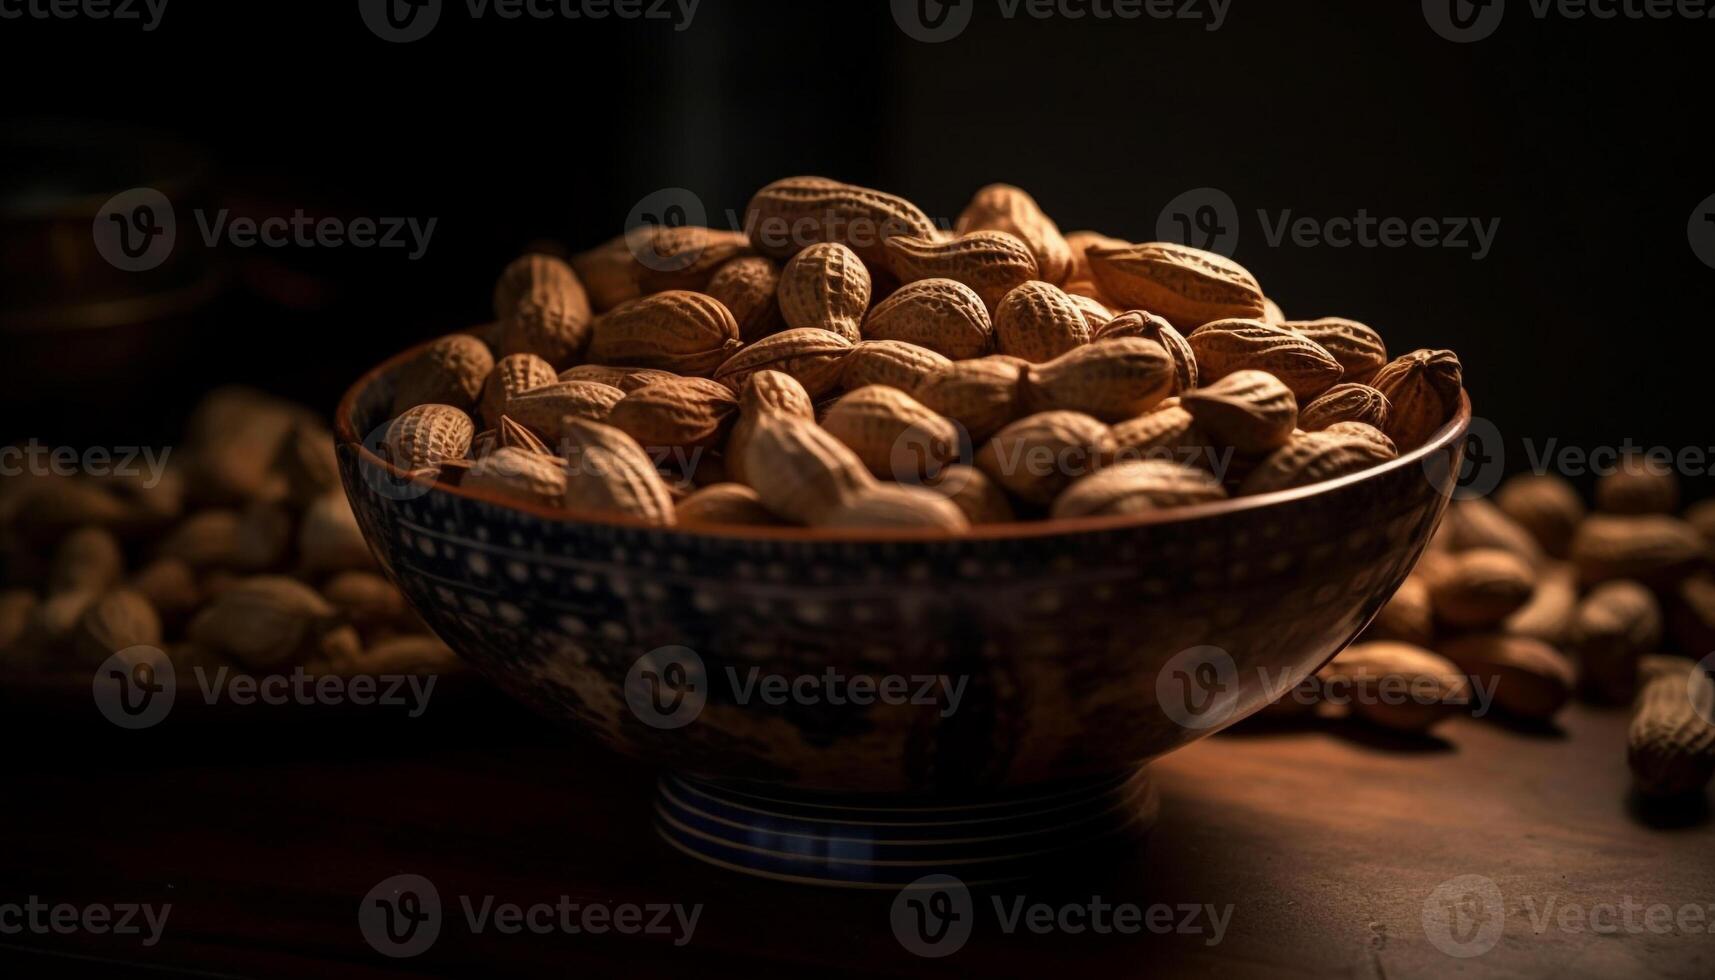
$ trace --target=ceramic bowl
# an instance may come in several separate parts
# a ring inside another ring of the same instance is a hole
[[[778,796],[810,791],[981,800],[985,794],[1105,781],[1249,715],[1317,669],[1354,638],[1407,575],[1440,519],[1455,478],[1470,412],[1468,400],[1427,445],[1375,469],[1315,486],[1153,514],[984,526],[969,532],[661,528],[610,516],[566,514],[452,487],[412,483],[373,452],[406,352],[370,372],[350,390],[337,412],[341,474],[362,529],[384,566],[428,624],[457,652],[511,695],[541,712],[586,728],[620,752],[696,780],[739,781]]]

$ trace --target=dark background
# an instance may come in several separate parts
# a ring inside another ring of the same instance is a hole
[[[1692,253],[1685,228],[1694,208],[1715,189],[1708,153],[1707,62],[1715,21],[1539,20],[1517,0],[1492,38],[1461,46],[1432,32],[1417,2],[1234,0],[1220,31],[1201,21],[1001,18],[999,0],[977,0],[970,28],[947,44],[919,44],[897,28],[885,1],[702,0],[687,31],[660,20],[475,20],[454,0],[425,40],[385,44],[361,23],[355,3],[171,2],[157,31],[84,20],[0,20],[0,69],[9,139],[39,131],[43,117],[138,124],[197,144],[215,167],[198,193],[237,212],[436,217],[439,225],[421,262],[392,249],[221,249],[227,288],[177,333],[124,337],[117,331],[0,332],[10,367],[0,438],[106,444],[167,439],[195,395],[218,381],[250,381],[328,409],[363,369],[404,345],[484,320],[494,274],[517,250],[543,237],[581,249],[621,232],[634,203],[665,186],[694,190],[718,225],[766,181],[809,172],[900,192],[949,222],[979,185],[1001,179],[1028,188],[1065,230],[1092,228],[1138,241],[1152,239],[1163,204],[1190,188],[1219,187],[1237,202],[1241,230],[1236,253],[1291,316],[1348,315],[1379,327],[1396,353],[1427,345],[1458,350],[1477,410],[1509,439],[1508,469],[1527,465],[1523,444],[1707,446],[1714,271]],[[1468,249],[1270,247],[1255,212],[1349,218],[1361,208],[1374,216],[1501,219],[1493,254],[1474,262]],[[127,144],[81,152],[77,168],[56,167],[45,183],[117,191],[153,165]],[[30,224],[10,215],[3,285],[39,284]],[[26,154],[5,155],[7,201],[45,185]],[[180,250],[202,248],[181,213]]]

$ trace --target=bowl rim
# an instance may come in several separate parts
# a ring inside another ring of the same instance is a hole
[[[430,490],[523,513],[551,522],[630,529],[705,538],[845,544],[919,543],[1027,540],[1059,536],[1093,534],[1159,525],[1189,523],[1293,503],[1379,478],[1443,452],[1466,434],[1473,415],[1469,394],[1462,387],[1458,407],[1451,418],[1421,446],[1378,466],[1307,486],[1137,514],[1064,518],[976,525],[958,532],[939,528],[815,528],[796,526],[720,525],[660,525],[622,514],[553,508],[491,492],[435,483]],[[356,432],[354,417],[358,399],[385,374],[402,366],[440,338],[433,338],[394,354],[359,377],[342,396],[335,413],[335,431],[339,443],[398,479],[410,479],[409,474],[370,450]]]

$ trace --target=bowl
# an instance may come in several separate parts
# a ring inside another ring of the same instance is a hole
[[[587,729],[615,750],[666,771],[656,818],[668,842],[713,862],[794,880],[873,884],[914,880],[926,868],[964,867],[967,875],[1000,877],[1004,861],[1147,823],[1154,800],[1142,764],[1248,716],[1318,669],[1354,638],[1405,578],[1435,529],[1453,488],[1470,413],[1468,399],[1425,446],[1365,472],[1298,489],[1149,514],[982,526],[965,533],[785,528],[662,528],[611,515],[576,515],[410,478],[374,453],[406,351],[363,376],[342,400],[337,419],[341,476],[364,534],[390,576],[432,629],[482,673],[532,709]]]

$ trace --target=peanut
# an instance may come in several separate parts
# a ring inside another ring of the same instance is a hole
[[[1384,429],[1404,453],[1423,444],[1446,423],[1458,406],[1462,380],[1462,370],[1457,356],[1446,350],[1418,350],[1389,362],[1378,370],[1369,383],[1388,398],[1391,408],[1389,428]]]
[[[1234,262],[1218,254],[1169,243],[1148,243],[1118,248],[1089,247],[1086,252],[1094,281],[1104,294],[1125,309],[1147,310],[1168,319],[1180,332],[1189,332],[1208,322],[1226,318],[1260,318],[1264,312],[1263,293],[1250,273]]]
[[[714,371],[713,379],[735,392],[741,391],[747,379],[757,372],[767,370],[782,372],[795,378],[813,398],[826,394],[839,384],[844,359],[853,349],[853,342],[839,333],[816,327],[807,327],[787,330],[766,338],[735,353]]]
[[[1715,685],[1694,663],[1678,658],[1653,658],[1657,661],[1636,701],[1628,734],[1628,761],[1637,788],[1645,797],[1674,798],[1703,791],[1715,769]]]
[[[761,414],[742,449],[743,471],[765,505],[778,516],[798,524],[816,524],[830,512],[851,502],[860,492],[874,486],[874,480],[861,460],[847,447],[811,420],[779,412]]]
[[[872,272],[886,268],[885,241],[898,236],[934,238],[936,227],[922,211],[901,197],[820,177],[793,177],[776,181],[756,192],[746,209],[745,230],[758,253],[782,262],[809,245],[821,242],[838,242],[851,248]]]
[[[925,406],[963,426],[971,442],[979,445],[1016,417],[1020,409],[1022,380],[1025,363],[1009,357],[997,356],[955,362],[949,369],[924,379],[910,393]]]
[[[1022,392],[1025,411],[1036,412],[1059,409],[1082,412],[1108,422],[1118,422],[1144,414],[1169,395],[1177,383],[1173,361],[1158,342],[1127,337],[1079,346],[1047,362],[1029,365],[1024,371]]]
[[[1387,350],[1384,342],[1378,333],[1367,325],[1347,319],[1330,317],[1306,321],[1286,321],[1279,325],[1316,343],[1336,360],[1342,369],[1344,382],[1364,383],[1388,362]]]
[[[1576,569],[1567,562],[1553,562],[1538,570],[1538,582],[1530,601],[1507,617],[1501,629],[1505,633],[1530,637],[1559,648],[1566,640],[1578,602]]]
[[[1048,505],[1078,478],[1094,472],[1111,460],[1114,450],[1113,436],[1106,425],[1087,415],[1066,411],[1050,411],[1028,416],[1004,427],[983,445],[976,458],[976,466],[1018,498],[1032,504]]]
[[[887,266],[902,284],[928,279],[950,279],[974,290],[991,313],[1006,294],[1024,283],[1039,277],[1037,262],[1029,248],[1017,237],[1002,231],[978,231],[945,240],[914,237],[896,237],[886,241]]]
[[[1569,632],[1569,644],[1580,668],[1580,690],[1588,698],[1609,703],[1622,703],[1630,700],[1635,692],[1639,659],[1655,649],[1662,639],[1663,619],[1659,604],[1651,592],[1635,582],[1617,579],[1598,586],[1577,606]]]
[[[763,415],[776,412],[814,421],[815,412],[811,397],[801,384],[790,375],[778,371],[760,370],[753,374],[744,384],[740,397],[740,415],[728,439],[725,455],[727,473],[734,481],[749,484],[745,468],[746,447]]]
[[[705,291],[718,268],[749,251],[745,234],[696,226],[659,226],[633,232],[627,240],[634,261],[633,270],[642,295],[675,290]]]
[[[1391,409],[1387,397],[1375,389],[1362,384],[1342,383],[1332,387],[1303,407],[1300,413],[1299,425],[1308,432],[1321,431],[1341,422],[1360,422],[1386,432]]]
[[[1265,453],[1285,445],[1291,437],[1297,423],[1297,405],[1291,390],[1277,378],[1263,371],[1246,369],[1237,371],[1210,385],[1187,392],[1181,396],[1184,407],[1212,441],[1245,454]]]
[[[728,429],[738,410],[738,400],[731,390],[717,381],[698,378],[679,378],[640,388],[624,396],[607,414],[606,423],[624,431],[646,449],[708,447],[719,446],[725,441]]]
[[[655,525],[672,525],[674,517],[674,505],[665,483],[645,452],[630,436],[618,429],[602,423],[573,418],[566,421],[561,447],[566,460],[566,486],[564,504],[568,509],[601,513],[617,513]]]
[[[956,361],[979,357],[988,352],[993,340],[994,329],[989,314],[980,297],[966,285],[949,279],[925,279],[905,285],[871,309],[862,327],[863,339],[903,341],[933,350]]]
[[[993,328],[996,346],[1000,353],[1036,363],[1047,362],[1090,342],[1091,331],[1083,313],[1063,290],[1049,282],[1034,281],[1023,284],[1008,293],[994,309]]]
[[[778,301],[780,312],[788,328],[821,328],[838,334],[853,343],[859,340],[861,327],[870,302],[871,275],[853,251],[840,243],[821,243],[806,248],[789,260],[781,274],[778,289]]]
[[[595,382],[617,388],[626,393],[651,384],[676,380],[682,376],[671,372],[656,369],[586,364],[573,367],[559,374],[557,380],[561,382],[581,381],[586,382]]]
[[[471,459],[479,459],[500,448],[515,448],[551,456],[552,449],[531,430],[508,416],[502,415],[495,428],[477,434],[473,439],[470,455]]]
[[[901,390],[873,384],[847,393],[834,403],[822,421],[823,428],[853,451],[874,476],[901,481],[915,481],[935,472],[957,456],[960,446],[958,430],[949,420],[933,412]]]
[[[533,353],[552,363],[563,363],[579,355],[589,342],[592,313],[587,294],[572,268],[562,260],[548,255],[530,254],[517,259],[504,270],[495,289],[495,316],[500,323],[499,340],[501,354]]]
[[[550,448],[556,447],[562,437],[565,420],[570,417],[602,422],[620,402],[629,396],[619,388],[597,382],[581,381],[562,381],[532,389],[511,399],[507,404],[505,416],[534,433]]]
[[[677,520],[680,525],[736,525],[769,526],[783,523],[763,503],[759,495],[750,487],[734,482],[724,482],[701,488],[678,502],[676,506]]]
[[[1355,644],[1340,653],[1316,675],[1326,698],[1341,694],[1349,698],[1353,713],[1378,726],[1405,732],[1422,732],[1465,707],[1469,694],[1469,683],[1454,663],[1419,646],[1403,642],[1378,641]]]
[[[700,293],[672,290],[637,299],[607,314],[596,327],[587,356],[593,363],[654,368],[691,376],[708,376],[741,346],[737,324],[729,310],[717,300]]]
[[[933,491],[916,486],[891,483],[880,483],[863,488],[822,513],[816,526],[842,528],[929,528],[951,531],[966,530],[971,526],[962,510],[950,499]]]
[[[1705,543],[1694,527],[1683,521],[1662,515],[1614,515],[1596,514],[1579,524],[1570,547],[1570,559],[1578,566],[1582,583],[1590,587],[1612,579],[1627,578],[1658,586],[1670,585],[1693,571],[1704,559]]]
[[[881,384],[909,391],[928,378],[951,368],[954,362],[935,351],[900,341],[862,341],[844,358],[839,386],[848,391],[874,384]]]
[[[923,486],[946,497],[958,506],[971,525],[1007,523],[1016,519],[1012,506],[1004,491],[982,471],[972,466],[956,463],[944,467],[924,481]]]
[[[1527,474],[1511,477],[1501,485],[1494,496],[1495,503],[1502,511],[1530,533],[1547,554],[1562,559],[1567,556],[1572,538],[1587,510],[1577,493],[1564,478],[1551,474]]]
[[[1429,586],[1424,578],[1414,574],[1408,576],[1394,594],[1378,612],[1363,634],[1364,641],[1394,641],[1419,647],[1428,647],[1434,640],[1433,612]]]
[[[1471,629],[1494,626],[1525,605],[1535,589],[1536,575],[1531,566],[1511,553],[1497,549],[1476,549],[1457,553],[1448,567],[1447,573],[1431,585],[1431,597],[1437,617],[1453,627]]]
[[[732,259],[718,269],[708,283],[707,293],[729,309],[738,324],[741,338],[745,343],[752,343],[784,328],[784,322],[777,295],[779,287],[781,270],[772,260],[759,256],[746,256]]]
[[[1206,471],[1172,462],[1152,460],[1119,462],[1077,480],[1054,500],[1051,513],[1056,518],[1120,515],[1225,500],[1227,495],[1220,482]]]
[[[1204,383],[1216,381],[1238,370],[1255,369],[1272,374],[1288,387],[1300,404],[1307,404],[1341,379],[1343,369],[1330,353],[1312,340],[1284,328],[1272,326],[1258,319],[1224,319],[1203,324],[1186,338],[1195,355],[1200,377]]]
[[[1184,336],[1162,317],[1141,311],[1130,311],[1116,316],[1094,332],[1093,340],[1098,341],[1131,337],[1155,341],[1166,350],[1174,362],[1176,381],[1173,393],[1178,394],[1197,387],[1201,378],[1195,353]]]
[[[1504,710],[1525,719],[1545,721],[1553,717],[1569,698],[1575,682],[1575,673],[1570,663],[1552,647],[1531,638],[1493,633],[1471,633],[1443,642],[1438,651],[1481,685],[1492,682],[1494,703]]]
[[[445,460],[464,458],[475,434],[471,418],[459,409],[446,405],[428,404],[414,407],[394,419],[387,428],[384,438],[384,446],[396,467],[407,472],[435,466]]]
[[[1359,435],[1327,431],[1293,435],[1283,447],[1271,453],[1246,475],[1238,490],[1239,495],[1246,496],[1305,486],[1362,471],[1395,457],[1390,447]]]
[[[558,378],[551,364],[537,355],[525,353],[503,357],[495,365],[484,384],[478,406],[480,416],[489,428],[495,427],[512,399],[526,392],[554,383]]]
[[[497,450],[474,463],[461,479],[460,487],[549,507],[558,506],[566,494],[566,475],[564,463],[555,457],[510,447]]]
[[[1602,512],[1617,514],[1670,514],[1678,510],[1680,493],[1677,477],[1668,463],[1654,460],[1640,454],[1628,454],[1621,458],[1617,467],[1601,476],[1596,483],[1595,498],[1597,509]]]
[[[449,404],[468,412],[474,407],[494,366],[494,357],[483,342],[468,334],[453,334],[433,342],[400,371],[391,414],[397,415],[416,405],[431,403]]]
[[[979,190],[960,215],[955,226],[958,234],[986,230],[1010,233],[1024,243],[1033,255],[1041,280],[1053,284],[1065,283],[1074,265],[1071,248],[1053,221],[1042,210],[1029,194],[1014,186],[1003,184],[991,184]]]

